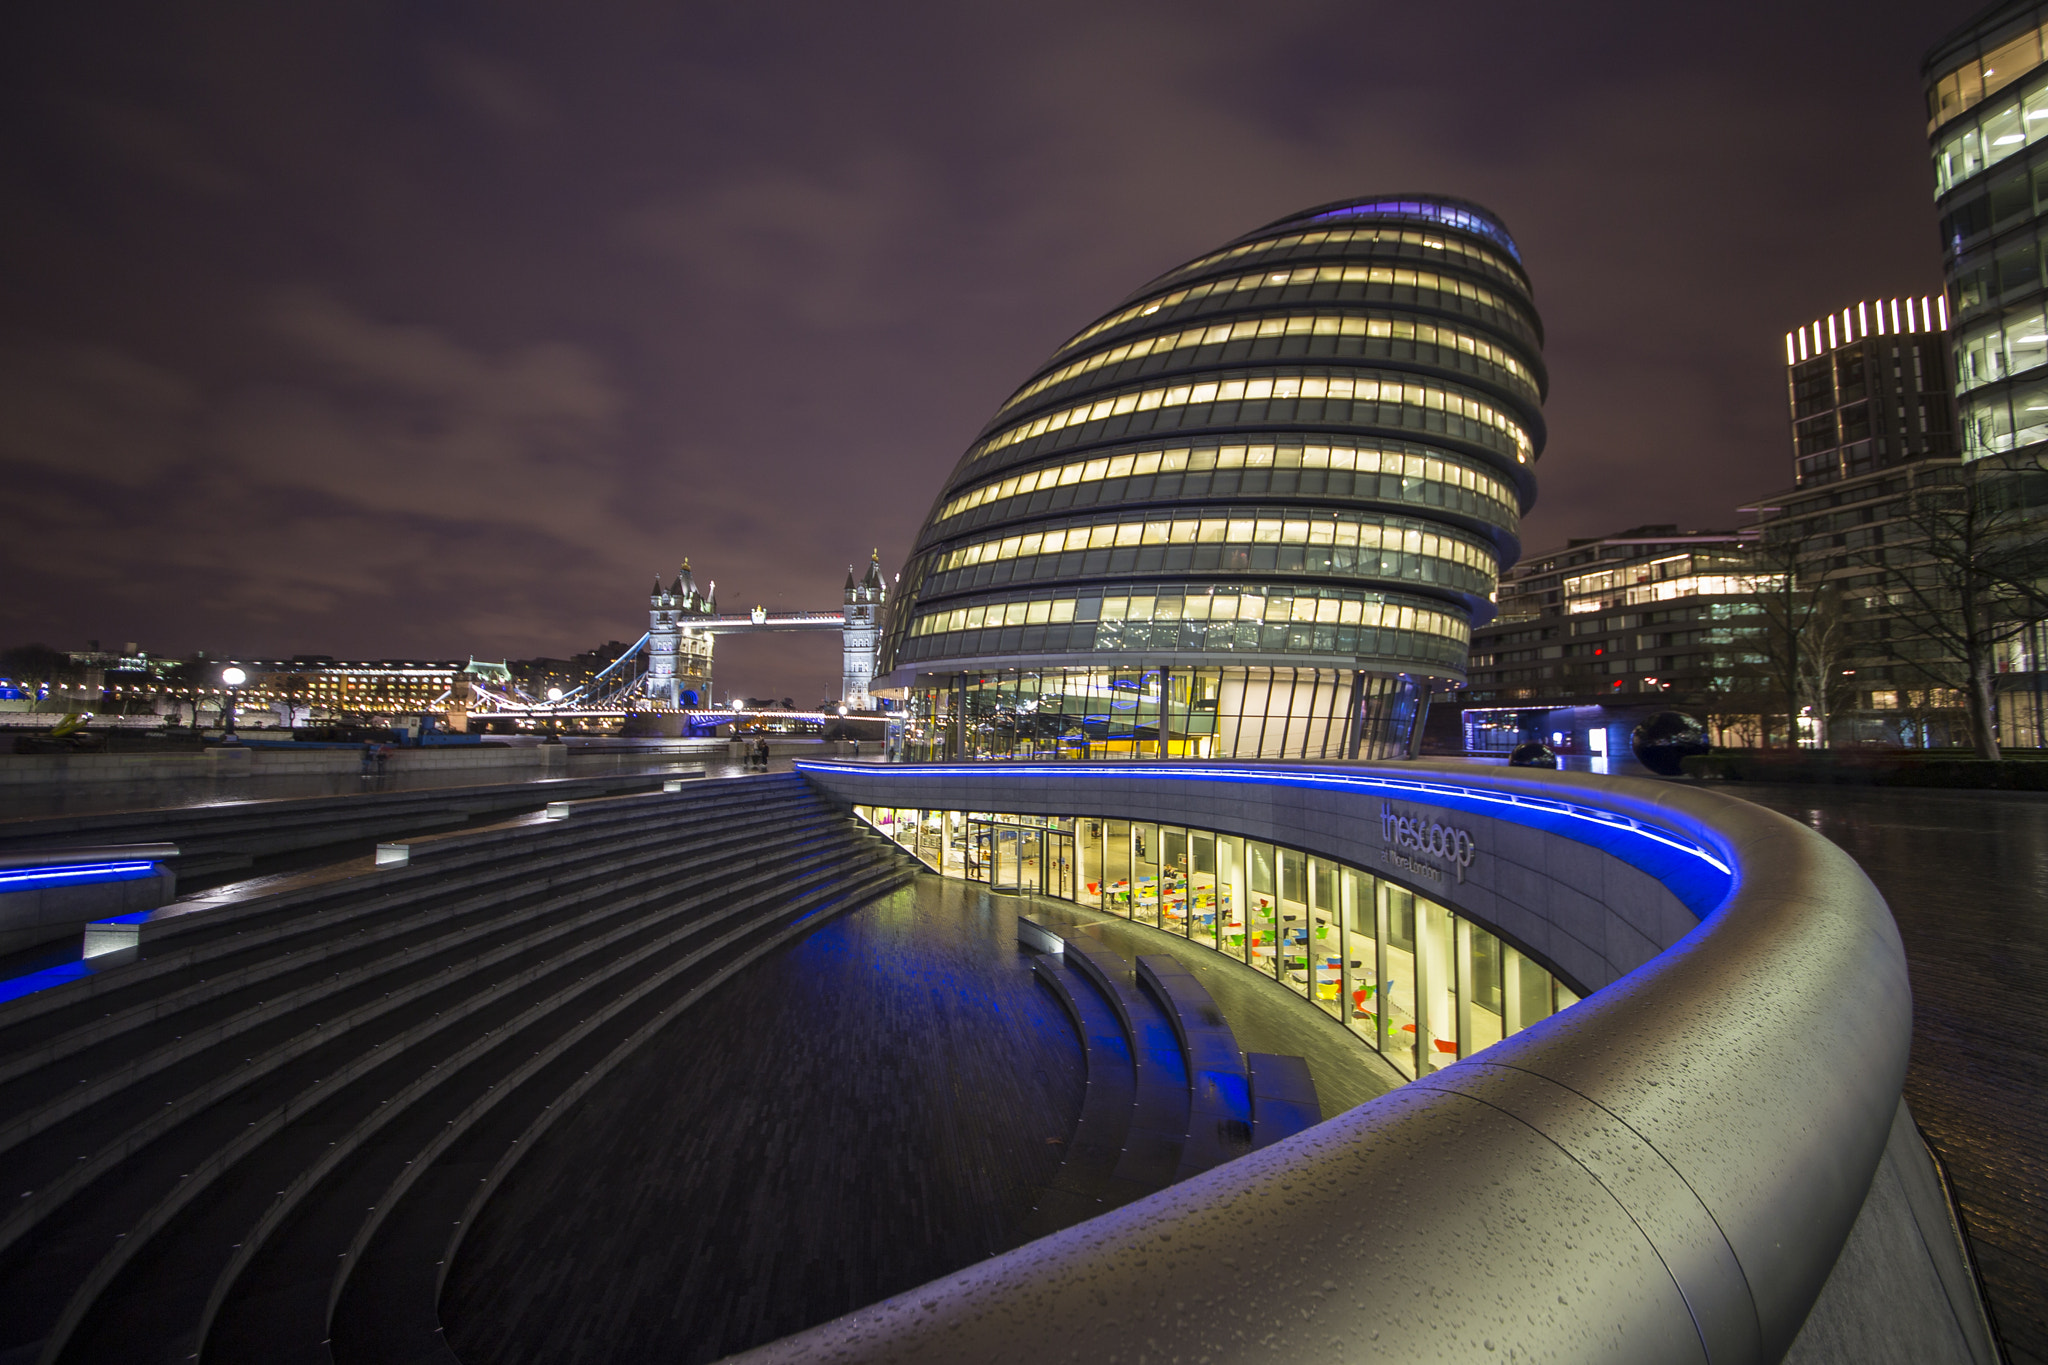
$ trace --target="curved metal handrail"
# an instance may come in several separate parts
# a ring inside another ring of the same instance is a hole
[[[1903,1084],[1912,1016],[1903,950],[1884,900],[1848,856],[1809,829],[1747,802],[1672,785],[1423,763],[1334,769],[1599,808],[1713,849],[1733,872],[1732,889],[1690,934],[1576,1006],[1463,1061],[1280,1143],[1090,1221],[740,1357],[749,1361],[1043,1361],[1071,1359],[1474,1359],[1759,1362],[1781,1359],[1846,1243],[1882,1154]],[[1192,776],[1146,789],[1147,805],[1186,803],[1188,824],[1231,828],[1216,780]],[[846,772],[910,798],[944,779],[916,766]],[[827,790],[840,785],[831,765],[804,765]]]

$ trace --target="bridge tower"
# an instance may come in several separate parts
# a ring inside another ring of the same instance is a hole
[[[679,705],[679,687],[675,676],[680,632],[679,614],[682,597],[682,578],[680,573],[674,585],[665,589],[657,575],[650,598],[650,622],[645,692],[649,699]]]
[[[710,694],[712,636],[693,625],[694,620],[713,614],[715,585],[700,594],[686,557],[672,585],[665,589],[657,576],[651,596],[648,662],[644,692],[651,699],[677,706],[696,705]]]
[[[857,583],[850,565],[846,578],[842,628],[843,648],[842,702],[851,710],[869,710],[874,705],[869,691],[876,667],[880,610],[886,598],[886,585],[876,549],[864,576]]]

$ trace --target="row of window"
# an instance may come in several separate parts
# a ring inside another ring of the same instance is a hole
[[[1094,549],[988,563],[930,574],[920,585],[921,596],[949,596],[972,590],[1042,582],[1063,582],[1140,574],[1284,574],[1361,579],[1374,582],[1445,588],[1479,599],[1490,598],[1498,583],[1495,571],[1391,549],[1267,544],[1260,545],[1178,544]]]
[[[1477,464],[1434,453],[1424,454],[1414,448],[1280,443],[1171,448],[1137,452],[1049,466],[970,489],[947,502],[933,520],[937,524],[986,504],[1050,488],[1162,473],[1250,468],[1297,468],[1382,473],[1463,490],[1499,506],[1511,526],[1519,505],[1512,486]]]
[[[1399,317],[1322,314],[1282,314],[1198,326],[1123,343],[1068,364],[1032,382],[1003,404],[998,415],[1065,381],[1129,360],[1166,355],[1179,350],[1255,339],[1308,336],[1353,337],[1406,341],[1452,349],[1506,370],[1536,398],[1536,382],[1528,368],[1508,350],[1484,338],[1446,326]]]
[[[1108,523],[1050,529],[962,546],[940,557],[933,566],[934,573],[985,563],[1092,548],[1174,544],[1285,544],[1391,550],[1442,560],[1490,573],[1497,570],[1496,552],[1486,543],[1456,536],[1431,524],[1365,514],[1300,511],[1263,514],[1234,508],[1240,515]]]
[[[1444,252],[1480,262],[1514,279],[1523,278],[1520,270],[1492,251],[1470,242],[1412,230],[1375,227],[1291,232],[1282,236],[1245,243],[1210,254],[1171,272],[1175,277],[1191,274],[1216,264],[1239,259],[1331,245],[1386,243]]]
[[[2012,100],[1986,113],[1945,137],[1935,150],[1934,159],[1938,198],[1969,178],[2048,137],[2048,84],[2031,89],[2024,98]]]
[[[2042,64],[2044,29],[2030,25],[2024,31],[2004,39],[1980,55],[1975,54],[1931,84],[1928,91],[1929,132]]]
[[[993,435],[978,446],[970,458],[977,461],[1020,442],[1066,428],[1129,413],[1221,403],[1300,399],[1396,405],[1457,415],[1500,433],[1511,441],[1521,462],[1526,462],[1534,444],[1520,423],[1494,406],[1464,392],[1402,375],[1303,372],[1214,380],[1131,391],[1054,412]]]
[[[897,664],[926,664],[946,660],[1015,655],[1030,657],[1083,653],[1226,654],[1272,657],[1326,656],[1349,668],[1366,659],[1383,660],[1382,667],[1429,668],[1462,674],[1465,666],[1465,645],[1436,634],[1385,627],[1266,622],[1132,621],[994,628],[926,636],[904,642]]]
[[[1193,941],[1288,987],[1335,1018],[1410,1078],[1446,1067],[1576,1003],[1579,997],[1539,964],[1479,925],[1404,886],[1301,851],[1205,830],[1087,817],[1048,817],[856,807],[855,813],[945,875],[990,883],[994,888],[1066,899]]]
[[[2048,441],[2048,380],[2037,380],[2008,390],[1977,393],[1964,403],[1959,414],[1964,440],[1963,458],[1967,461]]]
[[[1233,293],[1270,288],[1344,283],[1414,288],[1468,300],[1527,321],[1518,302],[1494,290],[1458,277],[1414,268],[1359,264],[1332,264],[1240,275],[1181,288],[1138,302],[1089,327],[1059,348],[1057,355],[1121,324],[1187,303]]]
[[[1453,204],[1425,201],[1404,200],[1351,203],[1310,215],[1307,221],[1322,222],[1339,219],[1368,218],[1401,218],[1425,221],[1459,229],[1487,239],[1504,248],[1519,263],[1519,250],[1503,226],[1483,213]]]
[[[1367,625],[1421,631],[1464,643],[1469,640],[1469,624],[1460,616],[1385,594],[1277,587],[1253,588],[1219,587],[1212,591],[1192,586],[1163,591],[1008,601],[921,614],[910,632],[912,636],[967,629],[1078,621],[1248,621]]]
[[[2030,305],[2019,307],[1966,331],[1957,344],[1957,386],[1962,394],[1981,386],[2048,363],[2048,318],[2039,299]]]
[[[1280,666],[1070,667],[982,670],[908,692],[902,756],[914,762],[966,757],[1065,760],[1164,758],[1312,759],[1405,756],[1421,692],[1406,675],[1362,674],[1348,665],[1324,668]]]

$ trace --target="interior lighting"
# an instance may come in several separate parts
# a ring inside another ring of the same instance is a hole
[[[1891,302],[1891,318],[1892,330],[1894,334],[1901,331],[1898,299],[1894,298]]]
[[[1992,141],[1992,146],[2006,146],[2019,144],[2025,141],[2025,135],[2020,133],[2014,133],[1998,137]]]
[[[1831,313],[1826,321],[1828,349],[1833,350],[1838,344],[1836,337],[1835,319]]]
[[[1924,330],[1933,330],[1933,313],[1930,299],[1924,295],[1921,301],[1921,317]]]
[[[1945,294],[1936,297],[1940,327],[1944,332],[1949,326],[1949,321]]]
[[[1803,361],[1809,358],[1807,346],[1806,330],[1802,327],[1798,332],[1798,358]]]
[[[1693,888],[1707,893],[1704,904],[1674,885],[1673,889],[1703,916],[1726,896],[1732,874],[1731,865],[1714,851],[1688,837],[1631,816],[1552,798],[1406,779],[1337,772],[1290,772],[1174,765],[1161,773],[1142,765],[1097,763],[1079,764],[1033,763],[1026,769],[1003,772],[1003,776],[1021,782],[1032,779],[1184,780],[1194,778],[1247,784],[1396,793],[1432,805],[1494,815],[1528,826],[1592,835],[1594,831],[1641,840],[1696,860],[1720,874],[1710,887]],[[914,771],[919,777],[991,777],[990,765],[918,764]],[[797,760],[796,769],[876,776],[872,766]]]
[[[1788,332],[1785,336],[1785,345],[1788,365],[1795,363],[1798,358],[1795,352],[1793,334]]]

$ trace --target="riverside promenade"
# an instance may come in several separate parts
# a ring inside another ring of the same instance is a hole
[[[2048,1365],[2048,1021],[2048,795],[1830,786],[1770,786],[1731,783],[1714,786],[1799,820],[1837,843],[1857,860],[1889,903],[1904,942],[1914,999],[1914,1032],[1904,1097],[1949,1174],[2011,1365]]]

